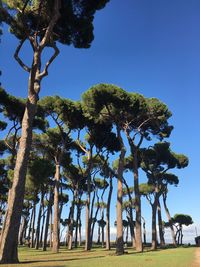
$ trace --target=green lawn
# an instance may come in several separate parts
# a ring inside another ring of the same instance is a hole
[[[21,266],[26,267],[30,266],[41,267],[39,266],[48,267],[52,266],[55,267],[191,267],[194,257],[195,248],[191,247],[187,248],[167,249],[153,252],[147,251],[143,253],[137,253],[130,249],[128,250],[128,254],[121,256],[115,256],[114,251],[106,251],[98,248],[94,249],[89,252],[86,252],[82,249],[67,251],[66,249],[62,248],[58,254],[54,254],[50,251],[44,252],[40,250],[36,251],[35,249],[21,248],[19,250],[21,264],[7,265],[1,265],[1,267],[6,267]]]

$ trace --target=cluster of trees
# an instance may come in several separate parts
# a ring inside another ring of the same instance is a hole
[[[95,1],[85,0],[22,1],[2,0],[0,4],[0,22],[5,22],[10,26],[10,30],[19,41],[14,57],[22,68],[29,74],[28,91],[27,101],[8,95],[1,87],[0,94],[0,103],[3,119],[0,123],[0,130],[6,131],[6,138],[0,142],[0,152],[2,156],[0,163],[0,221],[2,226],[0,240],[0,255],[2,263],[13,263],[18,262],[17,246],[27,240],[30,246],[37,249],[41,246],[46,250],[48,239],[54,252],[58,252],[60,243],[61,228],[60,224],[67,227],[66,243],[71,250],[73,245],[73,237],[75,238],[74,247],[81,243],[81,212],[85,208],[85,250],[90,250],[92,245],[94,229],[97,222],[102,236],[102,245],[104,245],[104,230],[106,226],[106,248],[110,250],[110,207],[113,189],[113,179],[117,179],[117,223],[116,254],[124,254],[123,228],[129,226],[133,245],[137,251],[143,251],[142,236],[142,225],[141,196],[144,195],[149,201],[152,208],[152,248],[156,249],[157,243],[156,216],[158,212],[160,240],[164,243],[164,239],[161,222],[160,199],[163,195],[164,205],[169,217],[169,224],[174,236],[174,226],[166,202],[169,185],[178,185],[178,177],[168,171],[173,168],[183,168],[187,166],[188,160],[186,156],[172,152],[168,143],[163,140],[170,136],[173,127],[168,123],[171,113],[165,104],[155,98],[148,98],[136,93],[129,93],[115,85],[101,84],[93,87],[84,93],[81,102],[76,102],[58,97],[47,97],[39,101],[42,80],[47,76],[49,67],[59,53],[57,43],[72,45],[77,48],[89,48],[93,38],[93,21],[95,12],[105,6],[108,0],[99,0]],[[20,57],[20,52],[25,43],[29,43],[32,54],[32,63],[29,67]],[[133,174],[133,187],[129,187],[124,176],[125,170]],[[53,54],[45,64],[42,60],[45,49],[53,49]],[[139,167],[146,173],[147,183],[141,185],[139,179]],[[68,202],[70,207],[68,216],[62,214],[63,208]],[[127,216],[127,220],[123,220],[123,210]],[[105,201],[105,193],[106,189],[108,197]],[[134,220],[133,209],[136,215]],[[155,143],[156,138],[159,142]]]
[[[170,143],[163,140],[170,135],[173,128],[168,121],[172,114],[164,103],[155,98],[147,98],[137,93],[128,92],[116,86],[107,84],[100,84],[94,86],[84,93],[80,102],[76,102],[56,96],[43,98],[39,101],[36,115],[33,122],[34,128],[29,160],[27,166],[25,189],[19,234],[17,234],[19,245],[27,242],[30,247],[47,249],[48,242],[54,252],[58,252],[62,233],[65,231],[65,240],[69,250],[81,244],[81,233],[82,225],[85,225],[85,250],[91,250],[95,226],[98,226],[98,242],[102,241],[102,245],[110,250],[110,210],[113,188],[113,179],[117,179],[117,219],[115,224],[117,228],[116,249],[117,254],[124,254],[124,230],[130,230],[132,245],[138,251],[143,251],[143,245],[146,241],[145,228],[143,232],[144,237],[142,243],[142,223],[141,197],[146,197],[152,209],[152,250],[157,248],[157,218],[158,214],[159,235],[161,247],[165,245],[160,199],[163,198],[164,207],[169,220],[165,225],[171,228],[174,246],[179,244],[180,237],[176,240],[177,236],[182,236],[182,224],[179,224],[179,230],[175,234],[176,219],[171,218],[167,205],[168,186],[178,184],[179,178],[168,170],[175,168],[185,168],[188,164],[188,158],[184,155],[173,152],[170,148]],[[1,109],[4,121],[9,120],[6,139],[1,141],[1,150],[2,158],[0,163],[1,173],[1,194],[0,203],[1,209],[0,218],[2,227],[1,244],[3,240],[3,234],[7,225],[7,221],[8,201],[11,196],[14,174],[14,170],[21,137],[22,119],[25,107],[25,101],[11,96],[1,89]],[[147,184],[139,183],[139,169],[143,170],[147,178]],[[124,177],[125,171],[133,174],[132,187]],[[67,203],[69,207],[69,214],[62,210]],[[82,222],[82,209],[85,214],[85,223]],[[104,238],[104,231],[106,227],[106,238]],[[126,243],[129,238],[126,234]],[[6,123],[2,129],[6,129]]]

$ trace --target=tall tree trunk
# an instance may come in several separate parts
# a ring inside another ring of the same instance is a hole
[[[157,248],[157,235],[156,224],[156,220],[157,206],[155,202],[152,205],[152,243],[151,248],[152,250],[156,250]]]
[[[132,247],[135,248],[135,237],[134,226],[133,213],[133,209],[132,204],[133,198],[132,198],[130,190],[128,184],[127,184],[125,179],[123,179],[124,184],[127,190],[129,200],[130,204],[130,208],[128,213],[127,214],[127,219],[129,223],[131,238],[132,243]]]
[[[76,220],[75,235],[74,247],[77,248],[78,244],[78,228],[79,224],[78,226],[79,222],[80,210],[80,197],[76,206],[77,207]]]
[[[73,239],[73,235],[74,219],[74,206],[75,200],[77,197],[77,190],[75,190],[73,194],[73,198],[72,203],[70,216],[69,229],[68,235],[69,235],[68,249],[71,250],[72,248]]]
[[[23,245],[23,236],[25,225],[25,218],[26,217],[22,216],[20,228],[19,235],[19,244],[22,245]]]
[[[90,235],[91,233],[91,226],[90,209],[90,203],[91,187],[91,176],[89,173],[88,177],[87,186],[87,193],[86,210],[86,215],[85,228],[86,226],[85,233],[85,250],[87,251],[91,249]]]
[[[38,96],[33,94],[29,93],[28,100],[22,122],[22,131],[17,155],[13,182],[8,201],[6,224],[2,235],[0,247],[0,251],[1,263],[18,263],[18,252],[17,248],[18,244],[18,236],[21,216],[23,205],[24,196],[25,188],[25,181],[27,169],[28,160],[31,147],[32,137],[32,125],[36,110]],[[35,82],[32,80],[31,83]]]
[[[54,247],[53,246],[52,233],[53,228],[52,230],[53,226],[53,219],[52,208],[51,206],[50,213],[50,221],[49,230],[50,228],[49,233],[49,240],[50,248]]]
[[[117,129],[117,136],[120,142],[121,147],[121,151],[120,153],[118,169],[117,178],[117,184],[118,182],[117,189],[117,232],[116,249],[116,253],[117,255],[121,255],[124,254],[123,234],[123,230],[122,213],[122,206],[123,188],[123,183],[122,185],[124,166],[124,160],[126,152],[126,149],[123,142],[120,131],[121,130]]]
[[[166,203],[167,195],[165,194],[163,194],[163,201],[165,212],[166,212],[166,216],[167,216],[170,227],[171,233],[173,244],[176,248],[177,245],[176,238],[175,236],[175,232],[172,224],[172,219],[168,208]]]
[[[78,227],[79,237],[79,246],[81,246],[82,240],[81,227],[82,227],[81,218],[81,211],[80,209],[79,223]]]
[[[33,248],[34,246],[34,242],[35,228],[35,224],[36,210],[36,201],[34,201],[33,208],[33,217],[31,227],[31,238],[30,247]]]
[[[107,203],[106,212],[106,249],[109,250],[111,249],[110,240],[110,208],[111,200],[113,189],[112,179],[113,179],[111,175],[109,182],[109,190]]]
[[[162,216],[161,211],[160,201],[158,199],[158,221],[159,231],[160,243],[160,247],[164,247],[165,246],[165,242],[163,230]]]
[[[91,224],[91,228],[90,241],[91,245],[93,242],[93,236],[95,225],[97,220],[97,216],[99,211],[100,206],[99,208],[99,202],[98,189],[96,192],[97,199],[97,203],[96,201],[97,205],[97,206],[94,217]]]
[[[97,240],[97,244],[100,244],[100,232],[101,234],[100,228],[100,224],[98,222],[98,229]]]
[[[32,210],[29,224],[28,231],[27,239],[30,246],[30,239],[31,233],[31,229],[33,217],[33,212],[34,210],[32,206]]]
[[[143,223],[143,242],[145,246],[146,244],[146,222],[144,218],[145,217],[142,217]]]
[[[35,248],[38,249],[39,249],[39,243],[40,239],[39,241],[40,235],[40,225],[41,219],[42,209],[44,202],[43,204],[44,200],[44,194],[45,193],[41,192],[41,197],[39,210],[38,215],[37,226],[36,231],[35,244]]]
[[[44,210],[44,206],[43,208],[43,212],[42,219],[43,217],[42,222],[42,224],[40,236],[39,246],[42,247],[43,240],[43,236],[44,230],[45,220],[46,216],[45,215],[46,211]]]
[[[52,207],[53,194],[51,189],[50,188],[49,198],[47,211],[46,222],[45,227],[44,238],[43,247],[43,251],[46,251],[47,247],[47,240],[49,227],[49,225],[51,229],[51,226],[49,222],[50,222],[50,215]]]
[[[53,232],[53,245],[52,250],[54,253],[58,253],[59,249],[59,224],[60,220],[59,215],[59,191],[60,173],[60,164],[58,163],[56,163],[55,184],[54,191],[54,215]]]
[[[135,234],[135,239],[136,251],[141,252],[143,251],[142,238],[141,219],[141,200],[139,188],[139,183],[138,164],[137,149],[138,148],[134,147],[133,152],[133,159],[134,157],[133,164],[134,180],[134,184],[135,202],[136,219],[135,226],[136,231]]]
[[[182,225],[180,225],[180,245],[183,245],[183,238]]]

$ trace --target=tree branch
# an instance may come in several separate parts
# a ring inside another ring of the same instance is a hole
[[[57,47],[55,41],[51,46],[54,50],[54,54],[52,56],[46,64],[43,71],[38,75],[38,79],[40,80],[44,77],[48,75],[48,69],[50,65],[58,55],[60,51],[59,50]]]
[[[25,71],[30,72],[31,70],[31,68],[26,65],[19,57],[19,53],[26,39],[27,38],[25,38],[21,40],[15,52],[14,57],[19,64]]]

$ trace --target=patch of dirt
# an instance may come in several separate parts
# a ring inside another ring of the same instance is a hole
[[[194,263],[193,263],[192,267],[200,267],[200,248],[196,248],[195,255]]]

